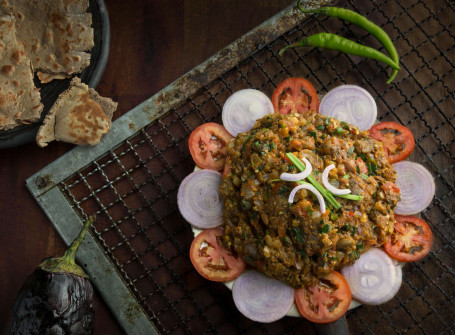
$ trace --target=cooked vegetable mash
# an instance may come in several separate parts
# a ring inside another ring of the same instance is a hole
[[[320,277],[347,264],[351,264],[365,251],[372,246],[381,246],[393,231],[395,221],[393,210],[399,200],[400,194],[395,182],[396,174],[389,164],[381,143],[369,137],[367,131],[361,132],[354,126],[323,115],[310,113],[282,115],[275,113],[258,120],[252,130],[240,134],[228,143],[228,154],[220,192],[224,198],[224,243],[232,248],[248,263],[268,275],[296,287],[315,284]],[[309,190],[299,190],[292,203],[287,202],[290,192],[298,184],[280,180],[281,172],[298,173],[297,168],[285,155],[291,151],[299,158],[305,157],[311,162],[315,179],[322,185],[321,174],[328,165],[335,164],[329,175],[329,182],[337,188],[351,190],[351,194],[364,196],[361,200],[351,200],[335,196],[341,208],[337,210],[328,203],[328,210],[322,215],[318,200]]]

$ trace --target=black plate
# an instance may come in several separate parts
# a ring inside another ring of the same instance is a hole
[[[90,65],[79,74],[81,81],[93,88],[97,86],[105,69],[108,57],[110,40],[110,31],[108,14],[103,0],[90,0],[88,11],[92,13],[92,26],[94,30],[94,46],[90,52],[91,56]],[[28,125],[22,125],[12,129],[4,131],[0,131],[0,149],[14,147],[30,142],[36,141],[35,140],[38,129],[47,113],[48,113],[53,104],[61,93],[68,88],[71,78],[62,80],[54,80],[47,84],[41,84],[35,75],[35,85],[40,88],[41,100],[44,105],[43,113],[39,122]]]

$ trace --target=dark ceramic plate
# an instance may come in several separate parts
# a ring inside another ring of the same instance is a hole
[[[94,30],[94,46],[91,51],[91,60],[90,65],[79,74],[81,81],[93,88],[96,88],[104,71],[108,58],[110,39],[110,31],[108,14],[103,0],[90,0],[88,11],[92,13],[92,26]],[[48,113],[53,104],[61,93],[68,88],[71,78],[63,80],[55,80],[47,84],[40,84],[35,75],[35,85],[40,88],[41,100],[44,105],[43,113],[39,122],[28,125],[22,125],[12,129],[4,131],[0,131],[0,149],[14,147],[30,142],[36,141],[35,140],[38,129],[47,113]]]

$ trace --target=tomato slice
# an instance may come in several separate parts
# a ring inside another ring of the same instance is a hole
[[[196,128],[191,134],[189,140],[189,147],[191,155],[197,166],[208,169],[216,170],[218,171],[223,169],[227,150],[227,143],[233,138],[222,125],[215,123],[206,123]]]
[[[395,215],[396,223],[391,237],[384,245],[385,251],[393,258],[403,262],[412,262],[420,259],[427,255],[431,249],[433,242],[433,235],[429,226],[424,220],[414,216],[407,216]]]
[[[304,113],[310,110],[318,113],[319,107],[319,99],[317,93],[312,85],[308,80],[301,78],[288,78],[281,82],[274,91],[272,97],[272,102],[275,112],[282,114],[287,114],[295,112]]]
[[[370,132],[371,137],[379,141],[383,142],[384,147],[390,163],[392,164],[405,159],[412,153],[415,145],[415,140],[410,130],[406,127],[394,122],[382,122],[371,127]]]
[[[241,258],[226,247],[222,241],[223,233],[223,227],[217,227],[204,230],[196,236],[191,245],[190,250],[190,260],[197,271],[205,278],[212,281],[223,282],[229,281],[239,276],[244,270],[246,266],[246,262]]]
[[[335,321],[344,315],[349,308],[351,301],[351,291],[349,285],[344,277],[339,272],[333,271],[320,280],[319,284],[295,290],[295,301],[298,309],[304,318],[316,323],[327,323]]]

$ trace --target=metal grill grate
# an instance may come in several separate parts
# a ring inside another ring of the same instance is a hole
[[[177,211],[176,196],[179,184],[193,169],[194,165],[189,154],[187,140],[192,130],[201,124],[210,121],[221,122],[220,113],[225,100],[235,91],[245,88],[257,88],[270,96],[278,83],[289,76],[300,76],[309,78],[320,95],[341,84],[348,83],[362,86],[372,93],[378,104],[379,119],[399,122],[410,128],[416,139],[416,147],[410,159],[424,165],[435,178],[437,192],[434,201],[422,214],[433,230],[435,242],[432,252],[425,260],[404,266],[404,282],[397,296],[389,302],[380,306],[362,306],[348,312],[347,319],[352,333],[447,334],[453,332],[455,309],[454,204],[455,158],[454,96],[455,76],[455,5],[447,0],[424,1],[420,0],[347,2],[345,6],[361,13],[380,25],[389,33],[401,56],[401,71],[392,86],[384,84],[389,70],[379,63],[330,51],[311,49],[290,50],[280,57],[276,54],[280,48],[305,36],[322,31],[333,32],[383,50],[372,36],[353,26],[334,19],[317,16],[309,18],[251,55],[166,113],[119,144],[102,153],[88,165],[56,185],[74,210],[83,218],[96,213],[97,221],[93,231],[95,238],[158,331],[165,334],[238,333],[256,334],[315,333],[313,326],[302,318],[287,318],[267,325],[256,323],[244,318],[234,306],[229,289],[220,284],[208,282],[198,275],[188,259],[188,250],[192,240],[192,231]]]

